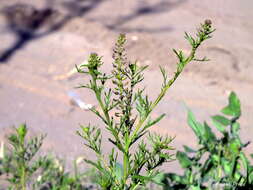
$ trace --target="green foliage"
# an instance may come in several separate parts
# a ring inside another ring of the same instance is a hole
[[[15,132],[8,136],[8,141],[11,147],[8,149],[6,151],[3,143],[1,147],[0,168],[0,176],[8,181],[8,189],[13,190],[24,190],[28,189],[41,190],[78,190],[89,189],[84,186],[85,179],[87,178],[86,173],[80,172],[77,168],[77,162],[74,163],[74,168],[75,170],[73,175],[65,171],[63,166],[58,159],[51,156],[38,156],[37,154],[42,145],[43,140],[45,137],[44,135],[27,139],[27,133],[28,131],[26,125],[21,125],[17,128],[14,128]]]
[[[77,132],[84,140],[87,147],[93,150],[97,157],[96,161],[86,159],[86,162],[96,168],[100,175],[100,179],[99,184],[101,189],[122,190],[132,190],[145,186],[149,181],[158,182],[160,174],[158,167],[166,162],[170,161],[172,155],[168,152],[173,149],[170,145],[172,138],[167,136],[163,137],[157,134],[153,134],[149,133],[148,129],[161,120],[164,116],[164,114],[152,120],[151,113],[162,99],[168,90],[182,72],[186,65],[192,61],[206,61],[206,58],[200,59],[195,57],[196,50],[205,40],[211,38],[210,34],[214,31],[211,26],[211,22],[208,20],[198,28],[196,38],[186,33],[185,37],[192,47],[191,52],[188,56],[181,51],[173,50],[178,58],[177,69],[173,77],[169,80],[164,68],[160,68],[163,78],[163,82],[160,92],[155,100],[151,101],[148,96],[144,94],[144,90],[137,87],[144,79],[143,72],[148,66],[138,66],[135,61],[133,63],[127,60],[125,48],[126,39],[125,35],[121,34],[118,39],[114,49],[113,58],[114,60],[112,74],[106,74],[101,71],[101,66],[103,65],[102,58],[95,53],[91,54],[87,64],[76,67],[79,73],[89,74],[90,78],[89,84],[78,86],[81,88],[87,88],[93,92],[98,102],[100,110],[92,107],[91,111],[99,117],[105,125],[106,130],[110,133],[111,137],[109,141],[114,145],[109,156],[107,156],[102,152],[101,145],[102,138],[100,129],[92,125],[81,126],[81,130]],[[179,153],[177,158],[182,158],[182,162],[185,162],[185,155]],[[137,147],[133,150],[133,144],[138,144]],[[143,137],[148,133],[148,138]],[[190,163],[185,163],[185,168]],[[118,158],[122,155],[122,160]],[[109,87],[114,84],[113,88]]]
[[[4,156],[2,162],[2,166],[1,171],[7,175],[7,179],[10,184],[10,189],[16,189],[21,190],[19,189],[25,190],[28,184],[28,181],[32,176],[40,167],[44,168],[45,158],[40,158],[35,161],[32,160],[39,149],[41,147],[44,136],[37,137],[30,139],[27,143],[25,140],[27,133],[27,129],[26,125],[22,125],[15,129],[15,133],[11,134],[8,138],[9,142],[11,145],[11,153]]]
[[[15,128],[15,132],[8,137],[9,147],[5,150],[2,144],[0,150],[0,177],[6,179],[9,190],[87,190],[91,189],[112,190],[145,190],[162,188],[166,190],[189,189],[193,190],[212,189],[223,189],[227,190],[242,189],[253,189],[253,167],[243,151],[249,142],[243,143],[239,137],[241,109],[240,101],[234,92],[230,93],[228,105],[218,114],[211,117],[213,126],[221,134],[216,134],[207,122],[201,123],[197,121],[193,113],[189,109],[187,122],[196,136],[199,145],[197,150],[184,145],[184,151],[177,151],[176,158],[184,171],[183,175],[172,173],[161,173],[158,168],[166,162],[173,160],[171,152],[172,148],[170,144],[173,138],[149,132],[149,129],[163,119],[165,115],[164,113],[154,119],[151,114],[184,69],[186,65],[193,61],[208,61],[206,57],[200,59],[195,56],[197,49],[205,40],[210,38],[213,31],[210,20],[206,20],[199,28],[195,37],[185,33],[185,37],[191,46],[191,51],[189,55],[185,55],[181,50],[172,49],[178,58],[177,69],[170,80],[164,68],[160,67],[161,74],[163,78],[161,89],[155,100],[151,101],[145,93],[145,89],[140,89],[141,83],[144,79],[143,73],[148,66],[140,66],[127,60],[125,48],[126,38],[122,33],[116,43],[113,54],[113,71],[109,74],[102,72],[101,67],[103,65],[102,58],[95,53],[91,54],[87,64],[76,67],[79,73],[89,74],[90,78],[89,83],[78,87],[90,89],[97,99],[99,107],[90,109],[95,115],[103,121],[106,130],[110,135],[109,141],[113,146],[109,155],[104,154],[102,147],[102,129],[92,125],[82,126],[77,133],[84,141],[85,146],[92,150],[97,158],[92,160],[81,158],[76,159],[73,166],[74,171],[70,172],[66,171],[61,161],[51,156],[39,156],[38,152],[42,145],[44,135],[37,137],[28,138],[26,125]],[[79,164],[84,160],[93,167],[92,171],[82,172]],[[158,188],[154,188],[153,184],[161,186]],[[92,184],[98,184],[98,187]]]
[[[241,108],[239,99],[233,91],[229,97],[229,104],[220,111],[228,116],[216,115],[212,117],[214,126],[221,132],[221,137],[217,137],[212,131],[209,125],[205,122],[202,124],[196,121],[195,117],[191,111],[188,112],[188,123],[198,139],[199,147],[196,151],[184,145],[185,152],[177,151],[177,158],[181,166],[184,170],[184,175],[180,175],[173,173],[166,174],[167,178],[165,183],[164,189],[174,189],[172,190],[181,189],[214,189],[223,188],[228,190],[237,189],[251,189],[253,186],[253,168],[242,149],[250,143],[242,143],[239,134],[240,125],[238,121],[241,114]]]

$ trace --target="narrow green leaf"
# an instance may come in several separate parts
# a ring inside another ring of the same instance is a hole
[[[163,114],[161,115],[155,119],[153,120],[148,121],[148,122],[145,126],[144,128],[146,129],[154,125],[160,121],[161,121],[161,118],[162,120],[165,116],[165,114]]]

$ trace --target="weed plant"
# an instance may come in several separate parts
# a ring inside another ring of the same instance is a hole
[[[159,122],[166,115],[163,114],[156,118],[152,118],[152,113],[187,65],[193,61],[208,61],[205,57],[201,59],[196,57],[196,51],[203,42],[210,38],[213,31],[210,20],[206,20],[198,29],[195,37],[185,33],[185,37],[191,46],[190,55],[186,55],[180,50],[173,50],[178,59],[177,68],[171,79],[167,76],[165,69],[160,67],[161,74],[163,78],[161,89],[155,100],[151,101],[143,88],[138,88],[144,79],[143,73],[147,66],[140,66],[135,62],[130,62],[127,58],[125,47],[126,37],[123,33],[118,38],[113,53],[113,68],[110,74],[102,72],[101,67],[103,63],[102,58],[95,53],[91,54],[87,63],[77,67],[78,72],[91,76],[88,84],[80,85],[79,88],[87,88],[93,92],[97,100],[99,107],[89,109],[104,123],[106,131],[110,134],[109,141],[113,146],[108,156],[102,150],[102,133],[100,128],[91,125],[83,126],[77,133],[84,141],[85,145],[97,155],[95,160],[84,159],[96,172],[86,172],[80,171],[79,164],[84,158],[78,158],[74,163],[74,172],[66,172],[61,162],[52,156],[41,156],[37,154],[42,145],[44,136],[28,138],[26,125],[19,126],[8,138],[9,146],[6,151],[3,145],[0,150],[0,179],[6,179],[8,190],[85,190],[94,189],[87,182],[87,178],[92,179],[91,182],[99,184],[97,189],[106,190],[148,190],[147,183],[155,183],[165,190],[190,189],[194,190],[211,189],[224,189],[228,190],[241,189],[253,189],[253,167],[243,151],[249,142],[243,143],[239,136],[240,125],[238,121],[241,115],[241,109],[240,102],[236,94],[232,92],[229,97],[229,104],[220,111],[224,114],[212,116],[213,124],[221,135],[217,137],[207,122],[199,123],[191,111],[188,112],[188,123],[198,139],[199,146],[196,150],[184,145],[184,151],[177,151],[176,157],[184,171],[183,175],[172,173],[161,173],[158,168],[165,163],[173,160],[171,142],[174,138],[149,132],[150,128]]]
[[[87,172],[82,172],[78,170],[78,163],[76,160],[74,163],[74,174],[69,174],[71,173],[65,171],[63,164],[59,160],[52,156],[48,155],[44,156],[40,156],[37,154],[42,145],[43,140],[46,136],[44,135],[28,139],[27,134],[28,131],[26,125],[20,125],[18,128],[14,128],[15,132],[8,136],[8,142],[10,147],[1,146],[0,169],[0,178],[7,182],[4,189],[15,190],[78,190],[91,189],[86,187],[84,183],[87,182]],[[0,188],[4,185],[0,182]]]
[[[213,125],[220,133],[220,137],[215,134],[207,122],[199,123],[191,111],[188,112],[188,124],[196,135],[199,146],[197,150],[195,150],[187,146],[184,146],[184,152],[180,151],[177,152],[176,157],[184,171],[184,175],[180,175],[173,173],[167,174],[167,178],[164,182],[164,189],[168,190],[189,189],[197,190],[208,189],[224,189],[228,190],[241,189],[253,189],[253,167],[250,163],[243,150],[250,142],[243,143],[239,135],[240,125],[238,121],[241,115],[241,108],[239,99],[233,91],[229,97],[229,104],[220,111],[224,114],[212,116]]]
[[[169,151],[173,149],[170,145],[173,138],[167,136],[163,136],[149,132],[149,128],[158,123],[166,114],[163,114],[156,118],[152,118],[151,114],[158,104],[164,97],[170,87],[171,87],[182,72],[186,65],[193,61],[206,61],[206,58],[200,59],[196,58],[196,52],[200,45],[206,40],[210,38],[213,31],[210,20],[208,20],[198,28],[196,38],[185,32],[185,37],[188,41],[191,47],[191,51],[189,55],[185,55],[181,50],[173,50],[178,59],[177,69],[173,77],[169,79],[164,68],[160,67],[161,73],[163,77],[163,81],[160,92],[155,100],[151,101],[148,96],[144,94],[144,88],[141,89],[136,86],[144,80],[143,72],[148,66],[140,66],[135,62],[131,62],[127,59],[125,47],[126,39],[124,34],[120,35],[116,43],[113,54],[113,69],[110,75],[100,71],[103,64],[102,58],[95,53],[92,53],[89,58],[88,63],[77,67],[78,72],[85,74],[90,76],[90,83],[78,87],[80,88],[87,88],[93,92],[97,100],[100,109],[92,108],[91,111],[104,122],[105,128],[111,136],[108,140],[112,143],[113,147],[109,156],[104,154],[101,147],[102,139],[101,131],[98,127],[90,125],[84,126],[77,132],[83,139],[87,147],[93,150],[97,157],[97,161],[85,159],[85,161],[95,167],[100,175],[99,187],[104,190],[134,190],[144,186],[149,182],[155,182],[160,173],[158,167],[167,162],[172,160],[172,155]],[[110,88],[111,82],[115,87]],[[137,148],[133,150],[135,143]],[[118,158],[121,154],[122,159]]]

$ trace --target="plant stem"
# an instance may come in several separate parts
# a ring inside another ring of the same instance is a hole
[[[20,166],[22,167],[21,170],[21,177],[20,181],[22,190],[26,190],[26,175],[25,166],[24,165]]]
[[[147,115],[147,116],[140,120],[136,127],[136,128],[133,133],[130,139],[129,143],[132,143],[131,142],[142,126],[145,122],[146,120],[154,109],[165,95],[170,87],[172,86],[178,77],[182,72],[186,65],[193,60],[195,56],[196,48],[193,47],[189,56],[185,60],[181,69],[178,69],[173,78],[170,80],[168,82],[165,86],[161,91],[157,98],[156,99],[151,106],[150,111]]]

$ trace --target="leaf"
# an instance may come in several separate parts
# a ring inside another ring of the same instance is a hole
[[[184,152],[178,151],[176,155],[176,157],[178,160],[180,164],[183,168],[189,168],[192,164],[192,162]]]
[[[214,163],[212,159],[207,159],[204,163],[204,165],[201,169],[201,178],[203,178],[203,182],[206,177],[208,178],[208,175],[210,175],[209,172],[213,169],[214,165]]]
[[[245,155],[244,153],[240,153],[240,156],[242,163],[243,166],[246,171],[247,174],[249,170],[249,161]]]
[[[208,124],[205,122],[204,121],[205,136],[206,143],[207,142],[212,143],[216,141],[216,136],[215,135],[212,131]]]
[[[252,184],[253,182],[253,173],[252,171],[249,175],[249,183]]]
[[[131,177],[135,178],[133,179],[138,179],[142,181],[143,182],[147,181],[145,182],[147,182],[152,180],[152,176],[143,176],[139,175],[135,175]]]
[[[185,184],[187,184],[187,180],[182,176],[178,175],[174,173],[169,173],[167,174],[166,175],[167,179],[168,178],[173,182]]]
[[[25,137],[27,133],[27,128],[25,124],[20,125],[17,129],[17,132],[19,136],[22,140],[22,142]]]
[[[183,145],[183,147],[185,151],[186,152],[191,153],[195,153],[198,152],[189,147],[185,145]]]
[[[165,115],[166,114],[163,114],[161,115],[155,119],[153,120],[147,121],[149,122],[145,125],[144,129],[146,129],[154,125],[160,121],[162,120],[160,119],[163,119]]]
[[[190,190],[201,190],[199,186],[197,186],[191,185],[190,188]]]
[[[204,128],[200,123],[196,121],[195,117],[191,111],[189,109],[188,114],[188,124],[193,130],[195,134],[198,138],[201,141],[204,134]]]
[[[220,115],[214,115],[216,116],[212,116],[212,119],[224,126],[227,126],[231,124],[231,121],[225,117]]]
[[[240,129],[240,124],[237,122],[236,122],[232,124],[232,133],[235,135],[237,135]]]
[[[219,156],[217,154],[213,154],[212,156],[211,154],[211,157],[213,161],[213,162],[218,163],[219,161]]]
[[[115,175],[117,180],[120,181],[122,179],[123,175],[123,168],[122,164],[121,164],[117,162],[115,165],[114,169],[114,173]]]
[[[224,133],[226,131],[224,126],[212,118],[213,123],[216,128],[222,133]]]
[[[241,113],[241,110],[240,101],[234,92],[231,92],[229,98],[229,102],[228,106],[227,106],[220,111],[226,115],[232,116],[235,117],[240,117]]]
[[[231,174],[233,170],[233,166],[232,166],[231,162],[230,162],[227,160],[223,158],[221,159],[222,163],[222,164],[224,171],[227,175],[230,175]]]
[[[164,183],[163,183],[165,179],[165,177],[166,177],[164,173],[159,173],[152,178],[152,182],[156,183],[158,185],[164,185]]]
[[[232,140],[229,146],[230,150],[235,154],[236,154],[240,151],[241,147],[241,142],[237,139],[233,139],[235,140]]]

